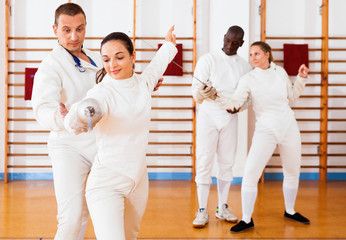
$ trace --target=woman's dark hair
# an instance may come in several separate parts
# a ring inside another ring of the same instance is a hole
[[[132,41],[125,33],[121,32],[115,32],[111,33],[104,38],[101,43],[100,52],[102,49],[103,45],[110,41],[121,41],[125,47],[128,51],[130,55],[132,55],[134,51],[134,49]],[[100,83],[106,74],[106,70],[103,68],[97,72],[96,77],[96,82],[97,84]]]
[[[274,59],[272,55],[272,51],[270,45],[262,41],[258,41],[253,43],[252,43],[250,47],[255,46],[259,46],[263,52],[267,53],[268,51],[269,55],[269,58],[268,59],[270,64]]]

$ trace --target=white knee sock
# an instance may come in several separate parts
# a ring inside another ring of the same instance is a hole
[[[247,223],[249,223],[251,222],[251,218],[254,208],[255,203],[257,196],[257,185],[256,187],[244,186],[243,183],[241,188],[242,208],[242,220]]]
[[[199,205],[199,208],[203,208],[205,209],[207,208],[208,196],[209,196],[210,184],[198,184],[197,187],[197,193]]]
[[[289,214],[293,215],[295,213],[294,208],[296,198],[298,190],[298,187],[288,187],[284,185],[283,186],[283,191],[285,203],[286,212]]]
[[[231,182],[229,181],[225,181],[218,179],[217,178],[217,182],[218,200],[218,206],[220,210],[222,206],[222,205],[227,203],[229,191],[231,184]]]

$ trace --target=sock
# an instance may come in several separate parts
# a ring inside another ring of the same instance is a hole
[[[286,212],[291,215],[295,214],[294,207],[297,194],[298,190],[298,187],[287,187],[284,183],[283,187],[283,191],[285,203]]]
[[[243,213],[242,219],[245,223],[249,223],[251,222],[251,218],[254,208],[255,203],[257,196],[257,186],[253,187],[248,186],[244,186],[243,183],[241,188],[242,208],[242,215]]]
[[[218,200],[218,206],[219,210],[221,210],[223,205],[227,203],[229,191],[231,184],[231,182],[229,181],[225,181],[218,179],[217,178],[217,182]]]
[[[210,184],[198,184],[197,187],[197,195],[199,204],[199,208],[203,208],[206,209],[207,207],[208,198],[209,194]]]

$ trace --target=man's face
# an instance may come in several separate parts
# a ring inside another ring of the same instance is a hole
[[[230,32],[224,35],[224,45],[222,50],[224,51],[226,55],[233,55],[237,54],[237,52],[238,48],[242,46],[244,41],[243,40],[240,34],[232,33],[234,32]]]
[[[84,15],[80,13],[74,16],[65,15],[63,14],[58,18],[57,25],[53,25],[54,34],[58,37],[58,40],[61,45],[73,54],[74,53],[80,53],[84,41],[85,35],[86,21]]]

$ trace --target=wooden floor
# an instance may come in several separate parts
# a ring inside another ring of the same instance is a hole
[[[150,182],[150,196],[145,216],[141,228],[139,239],[183,239],[279,239],[346,239],[346,181],[330,181],[326,184],[321,184],[317,181],[301,181],[295,209],[307,216],[311,221],[311,225],[306,226],[283,218],[284,207],[281,187],[282,181],[267,181],[263,184],[259,184],[258,196],[253,217],[255,225],[254,229],[243,233],[233,234],[228,230],[233,225],[214,218],[214,214],[217,203],[216,185],[212,185],[208,206],[210,221],[207,227],[203,229],[192,229],[192,223],[197,208],[197,204],[195,184],[188,181],[163,181],[155,180]],[[52,181],[15,181],[5,184],[1,180],[0,185],[0,239],[15,239],[38,240],[53,239],[56,228],[56,208]],[[239,217],[241,216],[240,185],[232,185],[229,200],[233,212]],[[85,239],[95,239],[90,220]]]

